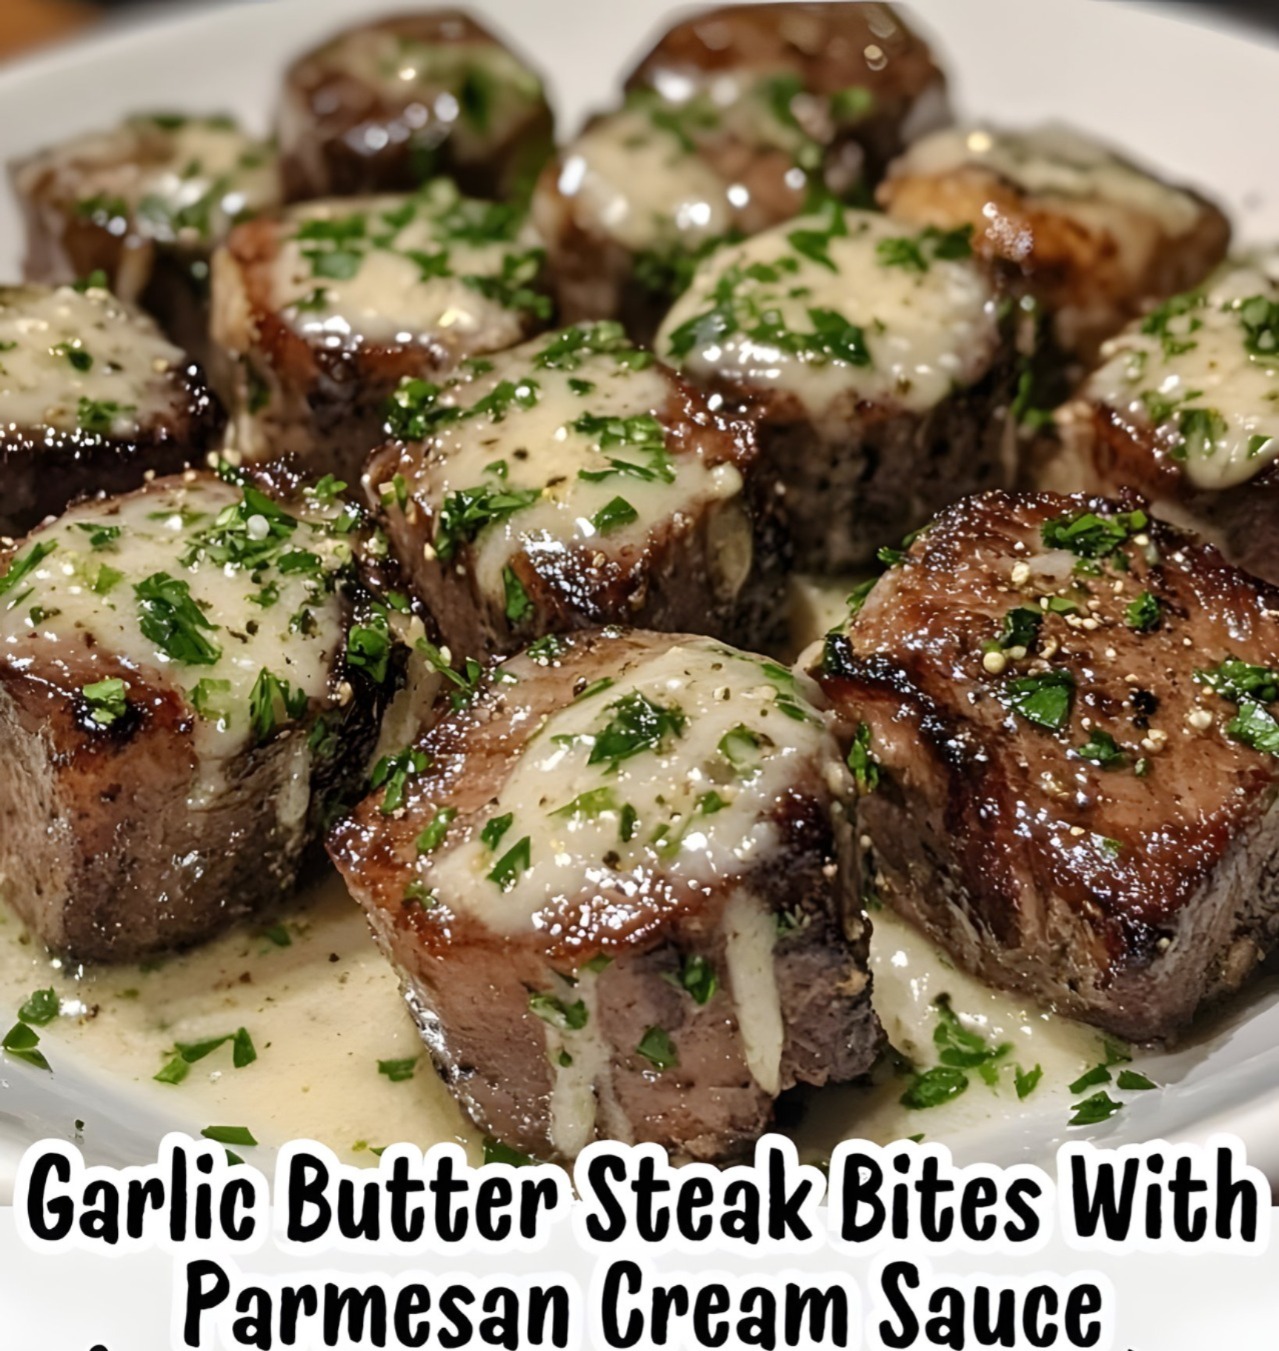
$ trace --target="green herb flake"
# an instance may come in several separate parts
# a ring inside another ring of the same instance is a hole
[[[1023,1100],[1029,1096],[1039,1084],[1043,1074],[1043,1068],[1038,1064],[1026,1072],[1018,1065],[1015,1070],[1014,1084],[1018,1099]]]
[[[912,1110],[922,1110],[934,1108],[954,1100],[965,1092],[969,1085],[968,1076],[960,1069],[944,1065],[935,1067],[915,1076],[899,1100],[902,1105]]]
[[[1148,590],[1144,590],[1125,608],[1125,622],[1128,627],[1138,632],[1149,632],[1158,627],[1162,613],[1162,605],[1158,598]]]
[[[248,1128],[240,1126],[219,1126],[215,1125],[203,1128],[201,1132],[202,1137],[223,1145],[256,1146],[258,1143]]]
[[[204,635],[218,631],[219,626],[209,621],[191,596],[188,583],[158,571],[133,587],[139,606],[139,625],[143,634],[173,661],[187,665],[213,665],[221,658],[221,648]]]
[[[93,722],[102,727],[111,726],[128,712],[127,692],[128,684],[121,678],[109,678],[83,686],[81,694]]]
[[[529,997],[528,1006],[530,1011],[547,1023],[561,1031],[580,1030],[588,1023],[588,1009],[582,1000],[569,1004],[547,992],[532,992]]]
[[[1001,696],[1013,711],[1032,724],[1053,731],[1061,730],[1068,723],[1073,703],[1075,683],[1070,671],[1062,669],[1052,669],[1044,673],[1011,680],[1002,687]]]
[[[1086,743],[1076,748],[1075,755],[1098,766],[1107,768],[1116,767],[1124,759],[1124,753],[1114,740],[1113,736],[1104,730],[1094,729]]]
[[[1132,1070],[1126,1069],[1120,1071],[1117,1077],[1117,1087],[1123,1091],[1146,1091],[1155,1089],[1159,1086],[1142,1073]]]
[[[501,857],[487,876],[488,880],[493,881],[504,892],[511,890],[517,883],[521,873],[527,871],[531,865],[531,839],[526,835]]]
[[[1072,1106],[1073,1115],[1069,1121],[1069,1126],[1087,1126],[1102,1123],[1122,1109],[1123,1104],[1112,1100],[1107,1092],[1102,1091]]]
[[[393,1083],[403,1082],[412,1079],[419,1056],[396,1059],[378,1059],[377,1064],[378,1073],[384,1076]]]
[[[490,819],[481,831],[481,841],[490,851],[496,851],[502,839],[512,826],[514,819],[514,813],[507,813]]]
[[[18,1019],[23,1023],[34,1026],[46,1026],[58,1016],[60,1009],[60,1002],[55,990],[51,987],[34,991],[18,1009]]]
[[[655,1026],[648,1026],[636,1048],[636,1054],[647,1061],[659,1071],[664,1071],[678,1066],[679,1062],[678,1053],[670,1035],[665,1029]]]
[[[431,821],[419,834],[416,840],[416,849],[419,856],[431,853],[438,848],[447,836],[448,829],[456,814],[456,809],[451,807],[440,807]]]

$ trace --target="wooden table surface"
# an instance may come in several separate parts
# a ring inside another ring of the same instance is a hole
[[[101,17],[101,10],[84,0],[0,0],[0,59],[70,36]]]

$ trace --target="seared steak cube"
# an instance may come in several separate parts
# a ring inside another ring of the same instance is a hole
[[[1218,544],[1236,563],[1270,580],[1279,579],[1279,287],[1260,266],[1242,265],[1225,268],[1200,290],[1177,296],[1130,326],[1103,349],[1103,359],[1061,421],[1071,465],[1081,468],[1084,481],[1104,492],[1133,486],[1152,499],[1155,511],[1179,522],[1187,521]]]
[[[993,984],[1024,991],[1065,1013],[1137,1041],[1174,1036],[1209,1001],[1240,986],[1279,934],[1279,720],[1279,592],[1228,565],[1214,549],[1147,518],[1144,508],[1097,498],[992,493],[969,499],[943,512],[875,586],[844,629],[829,636],[817,673],[846,720],[863,788],[855,819],[868,848],[862,882],[945,947],[960,965]]]
[[[355,482],[368,452],[381,440],[384,403],[403,376],[433,376],[454,368],[462,358],[509,347],[540,327],[550,316],[550,302],[536,286],[543,257],[517,208],[463,198],[443,179],[415,196],[386,196],[305,203],[235,230],[214,261],[213,334],[235,370],[234,416],[237,450],[254,463],[292,452],[317,473],[333,472]]]
[[[1010,482],[1013,456],[1006,416],[1013,362],[992,283],[970,256],[967,231],[909,233],[878,214],[829,206],[824,211],[718,252],[700,266],[689,289],[663,321],[656,353],[695,380],[753,407],[761,418],[761,455],[768,471],[784,489],[783,507],[794,532],[798,567],[812,572],[841,572],[865,566],[882,546],[895,545],[941,506],[966,492]]]
[[[694,630],[761,646],[783,631],[783,545],[770,494],[754,475],[754,425],[713,410],[705,397],[625,339],[619,324],[604,322],[547,335],[483,363],[483,370],[445,386],[410,380],[395,397],[389,426],[400,434],[370,461],[366,492],[381,512],[393,551],[455,654],[510,653],[542,634],[617,622],[670,631]]]
[[[168,473],[202,461],[220,442],[225,419],[221,405],[207,387],[201,370],[159,332],[152,320],[100,288],[27,286],[0,287],[0,535],[21,535],[46,516],[58,513],[77,496],[98,491],[123,492],[140,486],[148,472]]]
[[[288,895],[330,797],[362,772],[374,736],[388,660],[385,618],[357,615],[358,594],[347,581],[355,513],[327,500],[322,489],[293,504],[192,471],[128,495],[85,503],[28,536],[0,564],[0,891],[40,940],[81,960],[120,961],[198,941],[253,910]]]
[[[65,283],[102,273],[106,284],[124,300],[139,304],[155,316],[175,342],[208,366],[208,268],[211,251],[237,221],[278,204],[279,190],[274,151],[266,143],[250,138],[229,119],[161,113],[131,117],[114,130],[84,134],[12,165],[11,177],[27,223],[25,277],[36,282]]]
[[[1231,230],[1221,210],[1190,189],[1169,184],[1089,137],[1055,124],[1017,133],[980,125],[939,131],[919,140],[892,166],[878,193],[880,204],[895,218],[914,226],[947,230],[970,225],[977,254],[998,268],[1019,295],[1036,303],[1051,322],[1055,345],[1064,352],[1090,359],[1101,342],[1150,302],[1198,284],[1224,257]]]
[[[552,276],[564,320],[620,317],[636,340],[649,342],[665,310],[686,285],[697,260],[726,239],[741,238],[800,214],[816,189],[844,198],[871,190],[908,140],[946,119],[945,83],[925,44],[886,5],[853,3],[735,5],[706,11],[671,28],[628,78],[625,107],[594,119],[543,173],[534,200],[534,216],[548,245]]]
[[[868,926],[851,882],[853,841],[846,812],[852,782],[822,713],[817,687],[787,669],[707,639],[607,630],[542,642],[503,664],[386,772],[387,783],[330,835],[330,850],[395,968],[437,1067],[477,1123],[505,1142],[540,1157],[570,1158],[595,1137],[658,1142],[677,1153],[711,1159],[741,1154],[768,1124],[776,1094],[795,1084],[849,1079],[867,1071],[880,1045],[866,967]]]
[[[439,9],[399,15],[348,28],[296,60],[287,74],[276,127],[286,199],[408,191],[441,174],[452,178],[469,194],[504,200],[527,192],[551,149],[553,120],[539,77],[486,28],[459,10]]]

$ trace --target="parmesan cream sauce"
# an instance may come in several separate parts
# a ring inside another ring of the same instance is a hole
[[[369,1149],[404,1139],[423,1146],[458,1139],[479,1156],[477,1133],[430,1068],[392,970],[371,943],[363,915],[332,874],[296,899],[282,916],[291,944],[280,948],[255,927],[242,927],[187,953],[146,965],[80,971],[50,958],[4,907],[0,907],[0,1007],[15,1011],[33,990],[53,985],[63,1001],[62,1016],[39,1032],[55,1075],[66,1065],[100,1086],[102,1111],[117,1112],[122,1089],[125,1102],[172,1114],[193,1132],[208,1124],[244,1124],[265,1147],[298,1137],[319,1139],[352,1161],[377,1162]],[[930,943],[887,911],[877,911],[871,947],[875,1005],[896,1048],[922,1065],[931,1064],[936,997],[944,992],[967,1025],[995,1042],[1012,1041],[1007,1063],[1044,1069],[1039,1085],[1024,1103],[1018,1100],[1007,1069],[994,1091],[978,1079],[952,1103],[921,1112],[900,1106],[903,1078],[883,1072],[870,1087],[830,1087],[812,1096],[797,1138],[805,1158],[821,1158],[842,1137],[885,1142],[919,1133],[944,1142],[1040,1111],[1063,1132],[1074,1100],[1066,1085],[1103,1057],[1101,1039],[1093,1030],[1027,1006],[958,972]],[[600,1070],[580,1040],[572,1054],[584,1056],[581,1081],[566,1076],[556,1084],[556,1118],[565,1143],[584,1137],[597,1110],[602,1131],[624,1134],[608,1101],[587,1102],[584,1087]],[[177,1087],[153,1082],[175,1044],[231,1033],[241,1025],[252,1035],[259,1059],[243,1069],[231,1068],[229,1046],[194,1065]],[[66,1136],[80,1135],[93,1156],[99,1108],[96,1099],[67,1110]],[[847,590],[841,583],[824,600],[811,580],[804,585],[823,632]],[[412,1078],[394,1083],[378,1070],[378,1060],[418,1058]],[[585,971],[576,996],[593,1003],[592,974]],[[5,1078],[42,1073],[28,1066],[4,1064]],[[1150,1056],[1142,1067],[1158,1079],[1158,1060]],[[85,1123],[77,1134],[71,1116]]]
[[[1063,126],[1050,123],[1030,132],[1008,132],[984,126],[944,128],[916,141],[894,164],[890,177],[943,176],[967,166],[986,168],[1028,193],[1053,198],[1068,215],[1073,204],[1108,204],[1152,216],[1170,235],[1181,236],[1194,228],[1203,209],[1192,195],[1158,179],[1119,156],[1103,144]]]
[[[249,598],[261,590],[244,568],[218,566],[203,558],[186,567],[181,560],[197,534],[212,525],[219,513],[241,501],[240,489],[204,475],[118,499],[107,507],[91,502],[75,508],[29,537],[24,550],[38,544],[55,546],[0,604],[0,658],[17,671],[29,669],[73,691],[121,671],[136,671],[140,681],[187,694],[202,680],[227,683],[208,686],[207,715],[194,718],[196,756],[216,762],[235,756],[250,739],[250,693],[264,668],[313,702],[331,700],[330,676],[344,633],[340,598],[310,586],[305,575],[266,568],[263,578],[279,589],[272,605],[254,604]],[[175,662],[140,629],[141,608],[134,587],[159,572],[184,582],[214,628],[197,630],[221,651],[210,665]],[[301,522],[286,548],[316,552],[333,567],[334,549],[344,547],[322,530]],[[307,632],[291,632],[290,619],[305,608],[316,621]],[[120,531],[94,549],[94,531]]]
[[[523,329],[519,313],[467,284],[465,277],[498,278],[507,259],[535,243],[526,229],[516,241],[477,242],[452,235],[440,217],[457,199],[442,183],[417,196],[390,195],[322,200],[293,206],[284,214],[279,247],[271,270],[271,302],[296,332],[312,341],[341,348],[365,341],[387,343],[426,343],[435,340],[471,352],[501,349],[519,340]],[[353,222],[353,234],[330,249],[302,236],[308,226],[341,228]],[[352,263],[349,276],[325,264],[336,255]],[[439,273],[427,260],[438,260]]]
[[[440,141],[443,127],[452,146],[468,158],[478,157],[486,148],[503,144],[529,116],[529,106],[544,96],[538,77],[498,43],[477,41],[427,42],[372,26],[355,29],[325,46],[317,57],[324,67],[342,73],[374,89],[397,111],[409,129],[424,131],[424,145],[429,148]],[[483,109],[467,108],[468,86]]]
[[[166,339],[149,319],[127,308],[105,290],[25,286],[0,289],[0,427],[39,438],[44,427],[63,433],[105,433],[119,438],[135,438],[141,428],[172,420],[181,391],[172,374],[187,364],[183,353]]]
[[[628,107],[593,123],[565,152],[558,180],[559,193],[574,201],[577,220],[586,230],[615,240],[635,252],[676,243],[690,248],[729,230],[735,220],[729,185],[697,152],[686,149],[672,132],[656,127],[646,111]]]
[[[1102,347],[1103,364],[1089,379],[1082,396],[1116,411],[1126,423],[1153,432],[1164,449],[1181,462],[1188,481],[1203,490],[1222,490],[1248,481],[1279,458],[1279,350],[1263,353],[1249,350],[1249,331],[1244,321],[1253,305],[1279,307],[1279,282],[1256,265],[1223,268],[1201,293],[1193,293],[1183,303],[1173,302],[1176,314],[1164,306],[1151,317],[1164,331],[1146,332],[1152,321],[1139,321]]]
[[[276,206],[280,195],[274,151],[265,143],[253,139],[226,119],[158,115],[133,117],[112,130],[74,138],[23,164],[14,175],[19,194],[32,193],[46,175],[52,175],[55,192],[79,203],[94,204],[104,215],[114,216],[116,203],[137,214],[132,229],[144,237],[181,242],[220,240],[240,217]]]
[[[588,690],[548,718],[527,743],[491,807],[490,818],[512,817],[495,850],[475,831],[426,856],[424,882],[494,932],[515,934],[554,923],[558,904],[597,884],[609,896],[624,895],[653,873],[707,886],[749,871],[776,844],[776,827],[768,815],[805,765],[832,775],[835,792],[848,791],[847,775],[830,734],[805,700],[814,691],[807,679],[706,638],[630,659],[605,688]],[[590,762],[598,741],[617,715],[618,704],[638,697],[679,720],[652,750],[615,761]],[[490,878],[498,858],[527,838],[529,866],[516,870],[507,888]],[[636,818],[629,832],[621,827],[627,806]],[[518,684],[506,696],[519,702]]]
[[[610,457],[645,469],[655,462],[636,444],[602,445],[602,432],[577,430],[573,424],[584,417],[623,419],[658,415],[672,397],[667,379],[651,365],[638,370],[626,359],[635,352],[585,354],[569,369],[539,368],[535,357],[549,345],[544,338],[491,359],[492,371],[443,395],[440,402],[470,409],[504,384],[514,384],[520,397],[503,404],[499,415],[480,414],[445,424],[436,433],[409,486],[409,493],[437,516],[448,495],[488,484],[510,491],[538,491],[536,501],[483,528],[473,544],[475,576],[484,595],[503,595],[503,570],[515,554],[525,551],[535,563],[575,547],[590,547],[608,556],[639,549],[655,526],[695,517],[707,503],[725,503],[742,496],[742,476],[733,464],[707,465],[700,453],[678,453],[662,460],[667,472],[648,479],[621,472],[595,482],[580,475],[609,471]],[[595,518],[618,497],[633,509],[635,518],[601,526]],[[743,519],[745,569],[750,563],[749,527]],[[734,555],[730,530],[724,540],[726,566]]]
[[[974,383],[985,371],[999,343],[996,299],[990,285],[973,261],[933,258],[922,271],[886,264],[878,249],[881,242],[903,238],[910,230],[874,213],[849,210],[843,214],[847,232],[826,237],[825,251],[830,267],[793,247],[789,237],[798,231],[827,236],[828,217],[804,217],[717,252],[700,265],[692,283],[665,319],[654,346],[658,353],[700,379],[728,378],[746,385],[790,392],[818,422],[845,398],[891,404],[919,414],[931,409],[954,391]],[[791,335],[814,332],[814,311],[829,311],[860,330],[869,359],[863,364],[815,349],[796,354],[757,332],[760,319],[779,324]],[[736,326],[726,334],[713,322],[698,327],[690,350],[681,354],[671,343],[676,331],[719,308],[732,308]],[[716,300],[717,287],[731,284],[732,299],[721,307]],[[848,419],[835,417],[836,433]]]

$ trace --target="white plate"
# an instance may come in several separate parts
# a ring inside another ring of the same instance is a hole
[[[1240,239],[1279,239],[1279,163],[1270,134],[1279,49],[1097,0],[919,0],[912,8],[937,44],[961,110],[1016,124],[1056,117],[1101,134],[1179,179],[1198,183],[1232,210]],[[281,70],[291,56],[336,26],[407,5],[339,0],[282,0],[190,12],[177,20],[128,28],[0,72],[0,161],[146,107],[236,112],[251,126],[267,129]],[[1225,1128],[1245,1136],[1255,1162],[1279,1178],[1279,982],[1267,977],[1180,1051],[1141,1058],[1142,1068],[1167,1089],[1137,1097],[1093,1137],[1111,1144],[1156,1137],[1199,1138]],[[205,1125],[182,1092],[149,1084],[149,1066],[131,1082],[108,1076],[93,1064],[92,1042],[59,1044],[56,1028],[46,1037],[57,1072],[50,1076],[24,1066],[0,1065],[0,1197],[20,1146],[43,1135],[71,1136],[75,1119],[87,1120],[85,1151],[101,1161],[136,1161],[150,1156],[163,1129]],[[549,74],[563,131],[572,131],[586,112],[610,101],[626,64],[674,7],[660,2],[601,6],[595,0],[471,0],[471,6],[517,43]],[[386,979],[369,952],[350,958],[373,994],[367,1021],[358,996],[347,995],[344,1015],[314,1029],[311,1070],[323,1077],[327,1064],[412,1053],[407,1019],[387,1000]],[[951,1141],[961,1156],[1004,1161],[1042,1157],[1063,1134],[1062,1096],[962,1130]],[[392,1130],[412,1099],[384,1097],[389,1087],[370,1071],[368,1093],[339,1082],[328,1091],[346,1102],[353,1132],[366,1119]],[[0,201],[0,277],[18,277],[21,251],[17,213],[8,199]],[[433,1098],[417,1138],[460,1124]],[[266,1089],[269,1055],[250,1072]],[[189,1023],[179,1020],[172,1036],[187,1036]],[[305,943],[286,960],[304,963]]]

